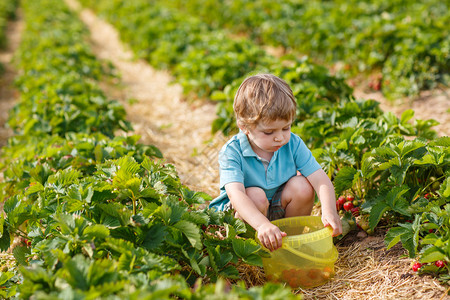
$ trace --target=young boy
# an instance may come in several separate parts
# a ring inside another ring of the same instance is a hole
[[[213,200],[209,206],[221,210],[234,209],[236,217],[241,218],[257,231],[258,238],[265,247],[272,251],[281,247],[282,239],[287,234],[269,221],[286,217],[310,215],[314,204],[315,191],[321,203],[323,225],[332,227],[334,237],[342,233],[342,227],[336,208],[334,187],[301,138],[289,131],[296,114],[296,101],[290,88],[286,82],[276,76],[268,74],[261,74],[246,78],[236,93],[233,106],[240,132],[229,140],[219,152],[220,176],[220,196]]]

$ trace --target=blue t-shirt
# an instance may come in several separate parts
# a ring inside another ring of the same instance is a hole
[[[259,187],[263,189],[270,200],[278,188],[292,177],[297,175],[297,170],[306,177],[313,173],[321,167],[315,159],[311,152],[300,137],[292,133],[289,142],[274,153],[266,170],[262,161],[252,149],[247,137],[243,132],[240,132],[231,138],[222,148],[219,154],[220,176],[220,195],[211,202],[209,208],[213,207],[219,210],[224,210],[225,206],[230,201],[225,190],[225,185],[232,182],[238,182],[243,183],[245,188],[252,187]]]

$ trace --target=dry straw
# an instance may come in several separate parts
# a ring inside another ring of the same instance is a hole
[[[387,251],[383,244],[383,238],[379,237],[369,237],[361,242],[356,242],[348,246],[338,246],[339,258],[336,264],[336,276],[326,284],[312,289],[299,289],[292,292],[302,294],[305,299],[344,299],[348,300],[375,299],[450,299],[447,288],[439,284],[437,280],[429,276],[417,276],[411,269],[412,260],[405,256],[405,252],[399,245]],[[245,280],[248,286],[261,285],[266,282],[264,272],[262,268],[240,266],[241,278]]]

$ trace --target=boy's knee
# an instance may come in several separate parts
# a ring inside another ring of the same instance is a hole
[[[265,193],[264,190],[258,187],[248,187],[250,188],[246,188],[246,193],[249,198],[253,201],[258,208],[268,208],[269,204],[269,202]]]
[[[315,192],[313,187],[307,179],[303,176],[296,176],[291,178],[285,188],[289,198],[301,198],[304,202],[314,201]]]

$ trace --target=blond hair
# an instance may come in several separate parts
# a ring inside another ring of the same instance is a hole
[[[266,123],[271,121],[282,120],[293,121],[296,114],[296,100],[290,87],[285,81],[274,75],[268,74],[258,74],[247,78],[242,82],[235,96],[233,107],[239,127],[244,126],[254,127],[258,122]]]

